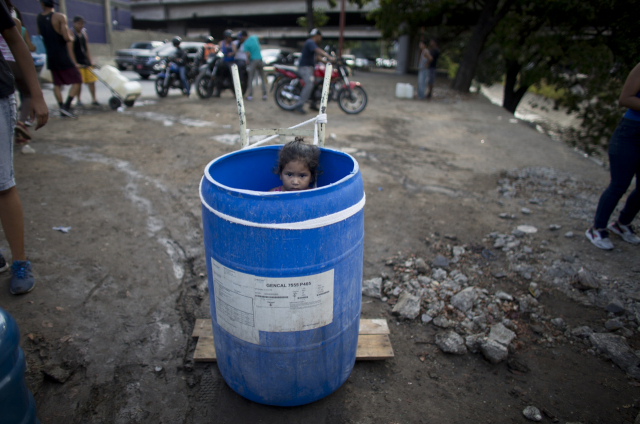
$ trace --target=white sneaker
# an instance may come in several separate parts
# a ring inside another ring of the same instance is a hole
[[[605,230],[594,230],[593,227],[588,229],[585,233],[586,237],[597,247],[604,250],[611,250],[615,247],[608,236],[608,232]]]
[[[24,154],[34,154],[37,152],[28,144],[27,144],[22,147],[21,152]]]
[[[616,221],[609,224],[607,229],[620,236],[624,240],[629,243],[634,244],[640,244],[640,237],[637,236],[634,229],[632,225],[623,225]]]

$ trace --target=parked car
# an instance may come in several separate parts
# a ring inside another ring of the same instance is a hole
[[[261,54],[265,65],[270,66],[277,64],[282,64],[289,65],[293,64],[292,50],[284,48],[271,48],[267,46],[263,46],[261,50]]]
[[[140,42],[136,42],[132,43],[129,49],[122,49],[116,51],[116,56],[115,60],[117,67],[121,70],[125,70],[129,67],[133,67],[134,63],[134,57],[138,54],[145,52],[148,52],[161,47],[164,46],[164,42],[160,41],[144,41]]]
[[[163,70],[163,66],[160,62],[165,59],[174,55],[176,49],[170,42],[152,51],[143,51],[135,56],[134,61],[133,70],[140,75],[141,78],[146,79],[150,77],[150,75],[159,73]],[[195,59],[199,50],[204,46],[204,42],[183,42],[179,45],[187,54],[191,61]]]

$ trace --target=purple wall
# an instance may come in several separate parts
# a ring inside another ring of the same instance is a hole
[[[85,20],[85,27],[87,31],[90,43],[105,43],[106,41],[104,18],[104,6],[96,4],[84,2],[80,0],[66,0],[67,12],[67,19],[71,27],[73,17],[80,14]],[[37,26],[36,22],[37,16],[42,10],[39,1],[31,0],[13,0],[12,2],[21,12],[25,26],[31,35],[37,35]],[[118,30],[131,29],[132,26],[130,10],[112,7],[112,20],[118,20],[118,26],[113,30]],[[129,3],[129,0],[123,0],[123,3]]]

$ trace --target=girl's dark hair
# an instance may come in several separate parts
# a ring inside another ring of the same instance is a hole
[[[301,137],[296,137],[296,139],[286,144],[280,152],[277,166],[273,171],[275,174],[280,175],[286,165],[290,162],[300,160],[306,164],[311,174],[311,184],[315,183],[317,177],[321,172],[319,169],[319,162],[320,150],[317,146],[306,144]]]

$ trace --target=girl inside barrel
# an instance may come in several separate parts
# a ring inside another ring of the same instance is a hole
[[[280,152],[277,167],[273,170],[280,178],[282,182],[281,186],[272,189],[269,191],[297,191],[310,189],[314,187],[318,173],[320,149],[317,146],[304,143],[302,138],[296,136],[296,139],[286,144]]]

